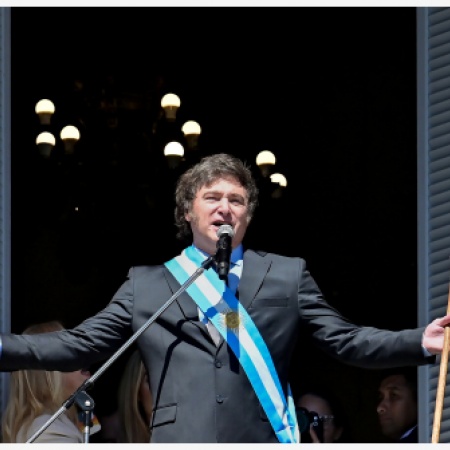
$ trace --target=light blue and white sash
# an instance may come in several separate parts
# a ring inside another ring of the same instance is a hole
[[[288,385],[288,403],[281,387],[271,356],[263,339],[251,318],[232,292],[218,276],[214,269],[210,268],[202,273],[186,290],[206,316],[214,325],[232,349],[246,373],[275,432],[279,441],[283,443],[298,443],[300,439],[292,394]],[[164,264],[181,285],[199,268],[205,257],[192,246],[185,249],[180,255]]]

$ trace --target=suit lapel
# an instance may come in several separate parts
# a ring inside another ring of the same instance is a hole
[[[175,302],[180,309],[185,319],[194,324],[211,343],[214,349],[216,348],[206,327],[206,325],[199,320],[198,309],[197,305],[187,292],[183,292],[178,298]],[[168,284],[173,295],[180,288],[180,284],[178,282],[173,276],[168,269],[165,268],[164,271],[166,278]]]
[[[239,294],[239,301],[247,310],[251,305],[259,290],[270,267],[270,260],[263,255],[250,250],[244,252],[243,266],[243,270],[238,288]]]
[[[191,321],[200,323],[198,317],[198,313],[197,306],[190,296],[186,292],[182,292],[176,301],[183,314],[186,319]],[[180,284],[178,282],[169,271],[165,267],[165,273],[167,281],[171,290],[173,295],[180,288]]]

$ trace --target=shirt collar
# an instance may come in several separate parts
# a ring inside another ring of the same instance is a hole
[[[401,437],[400,440],[404,439],[405,438],[411,434],[417,427],[417,425],[414,426],[410,429],[405,432]]]
[[[231,254],[231,262],[236,265],[242,265],[243,255],[243,246],[241,243],[239,246],[234,249],[233,250]],[[197,247],[193,244],[191,245],[199,252],[206,257],[206,258],[210,256],[210,255]]]
[[[240,265],[242,264],[243,256],[243,247],[241,243],[240,245],[233,250],[230,258],[232,263],[236,265]]]

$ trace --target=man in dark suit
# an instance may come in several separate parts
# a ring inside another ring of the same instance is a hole
[[[414,366],[413,367],[398,368],[384,373],[379,385],[379,401],[377,407],[377,412],[382,433],[386,437],[392,442],[407,443],[419,443],[418,439],[417,378],[417,370]]]
[[[0,370],[6,371],[27,368],[65,371],[87,366],[109,357],[177,292],[189,278],[191,284],[136,340],[149,375],[153,401],[153,415],[151,421],[151,443],[262,443],[297,442],[299,438],[288,377],[289,367],[299,329],[306,329],[321,349],[345,362],[367,368],[425,364],[443,349],[444,326],[450,323],[450,316],[437,319],[426,327],[396,332],[358,326],[343,317],[324,300],[319,288],[310,274],[303,259],[244,249],[242,242],[257,203],[258,189],[249,169],[238,159],[226,154],[216,154],[205,158],[180,177],[175,192],[176,205],[175,216],[179,237],[187,239],[189,244],[180,255],[160,266],[131,267],[127,279],[104,309],[75,328],[43,336],[3,335]],[[227,256],[232,260],[228,281],[209,264],[216,255],[215,264],[228,270]],[[226,252],[229,239],[232,243],[231,258]],[[192,283],[192,275],[200,270],[201,274]]]

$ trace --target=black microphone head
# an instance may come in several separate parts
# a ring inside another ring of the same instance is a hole
[[[217,232],[217,236],[220,238],[222,235],[226,234],[230,237],[232,238],[234,235],[235,234],[233,229],[232,226],[227,224],[224,224],[220,226]]]
[[[231,225],[227,224],[222,224],[217,231],[218,240],[217,243],[217,251],[215,257],[214,257],[217,269],[218,274],[220,279],[225,280],[227,279],[228,274],[230,266],[230,261],[232,249],[232,239],[234,235],[234,231]]]

